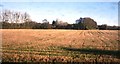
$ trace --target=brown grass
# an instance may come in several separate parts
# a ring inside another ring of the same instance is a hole
[[[35,61],[42,62],[46,62],[51,61],[49,62],[57,61],[61,62],[72,61],[81,61],[79,62],[85,61],[89,61],[94,62],[95,59],[100,57],[101,58],[96,61],[105,61],[109,62],[113,61],[117,62],[120,61],[120,59],[115,57],[111,55],[103,55],[89,54],[91,55],[84,53],[86,54],[82,54],[82,53],[78,51],[64,50],[63,47],[66,48],[70,48],[79,49],[83,48],[90,49],[109,50],[118,50],[118,42],[120,42],[120,41],[118,38],[118,30],[49,30],[27,29],[3,29],[2,32],[2,49],[3,54],[2,57],[4,62],[8,61],[9,62],[18,62],[22,61],[27,62]]]

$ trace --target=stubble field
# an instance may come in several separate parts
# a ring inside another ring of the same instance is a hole
[[[1,29],[2,35],[2,62],[120,62],[120,58],[119,55],[120,53],[119,48],[119,44],[120,42],[119,37],[118,30],[53,30],[55,29],[51,30],[34,29],[3,29],[2,31]]]

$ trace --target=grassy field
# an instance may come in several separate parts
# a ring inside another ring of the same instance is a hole
[[[3,29],[2,32],[2,61],[5,62],[120,62],[120,60],[119,53],[120,55],[119,48],[118,44],[119,46],[120,41],[118,38],[120,35],[118,35],[118,30],[52,30],[30,29]]]

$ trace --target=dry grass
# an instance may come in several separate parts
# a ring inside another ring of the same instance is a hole
[[[105,50],[111,52],[114,50],[117,51],[118,49],[118,44],[120,41],[118,38],[119,37],[118,32],[117,30],[81,30],[41,30],[35,29],[37,30],[29,29],[5,29],[0,31],[2,31],[2,50],[3,54],[2,57],[4,62],[24,62],[33,62],[31,61],[38,62],[46,62],[50,61],[51,62],[56,61],[61,62],[74,61],[78,62],[88,61],[93,62],[97,59],[98,62],[104,61],[109,62],[115,61],[113,62],[119,62],[120,60],[120,59],[115,57],[115,55],[109,54],[100,54],[94,53],[96,54],[91,54],[91,52],[87,53],[82,53],[81,54],[81,50],[78,50],[77,49],[88,49]],[[76,49],[77,51],[73,50],[70,49],[73,48],[71,49]],[[82,51],[83,52],[83,50]]]

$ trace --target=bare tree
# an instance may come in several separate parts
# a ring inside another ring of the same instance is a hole
[[[24,22],[30,22],[31,21],[30,16],[29,14],[25,12],[23,16]]]
[[[3,10],[2,13],[2,21],[4,22],[8,22],[9,20],[9,15],[8,10]]]
[[[2,10],[0,14],[1,14],[0,17],[0,21],[10,23],[11,26],[13,26],[13,25],[17,27],[17,26],[20,27],[20,23],[24,23],[24,25],[25,27],[25,24],[29,24],[30,20],[31,22],[30,15],[29,14],[25,12],[26,13],[21,13],[17,11],[13,11],[5,9],[6,10]]]

